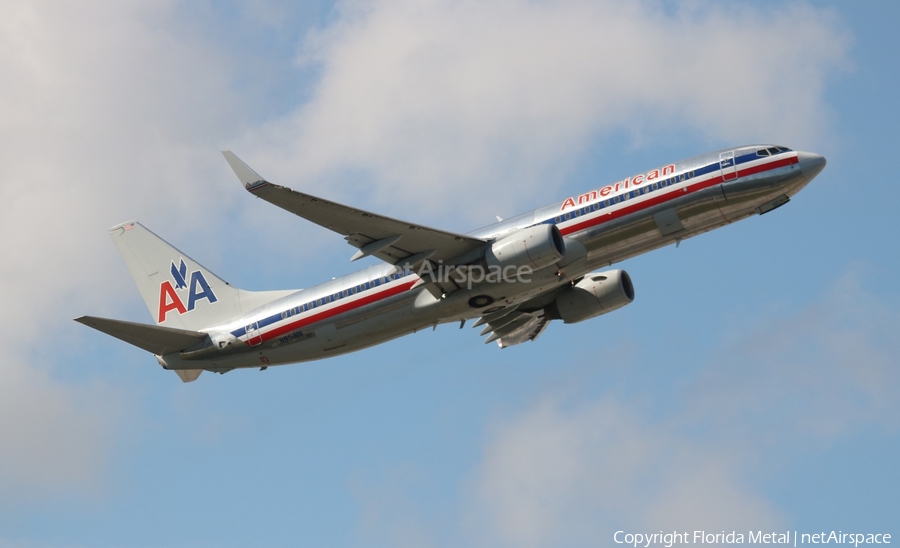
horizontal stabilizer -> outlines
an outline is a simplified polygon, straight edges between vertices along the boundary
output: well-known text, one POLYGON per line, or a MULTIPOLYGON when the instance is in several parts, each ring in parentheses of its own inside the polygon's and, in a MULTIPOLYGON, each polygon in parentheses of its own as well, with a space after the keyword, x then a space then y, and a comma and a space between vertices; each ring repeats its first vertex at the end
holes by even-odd
POLYGON ((163 355, 183 350, 196 345, 208 337, 207 333, 130 322, 89 316, 83 316, 74 320, 78 322, 157 355, 163 355))

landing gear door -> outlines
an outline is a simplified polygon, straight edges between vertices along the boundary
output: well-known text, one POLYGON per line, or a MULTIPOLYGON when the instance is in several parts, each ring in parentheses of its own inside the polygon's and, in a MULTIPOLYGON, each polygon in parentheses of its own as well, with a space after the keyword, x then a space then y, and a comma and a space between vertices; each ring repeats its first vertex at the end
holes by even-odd
POLYGON ((720 153, 720 168, 723 181, 728 181, 736 179, 737 175, 734 155, 734 151, 729 151, 720 153))

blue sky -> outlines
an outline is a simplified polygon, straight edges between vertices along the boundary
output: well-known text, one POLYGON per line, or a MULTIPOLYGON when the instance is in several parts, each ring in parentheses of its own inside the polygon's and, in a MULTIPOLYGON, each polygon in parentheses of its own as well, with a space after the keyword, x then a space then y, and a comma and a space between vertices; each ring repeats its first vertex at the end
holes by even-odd
POLYGON ((883 3, 685 3, 372 1, 290 4, 262 1, 152 4, 6 2, 0 20, 0 126, 3 203, 0 274, 4 283, 0 371, 0 544, 12 546, 606 546, 615 530, 835 530, 897 534, 900 403, 897 222, 893 161, 897 144, 898 7, 883 3), (245 195, 218 152, 230 148, 270 180, 389 215, 463 232, 664 163, 719 148, 771 141, 828 157, 826 170, 785 208, 622 263, 635 281, 637 301, 613 314, 571 326, 552 325, 537 342, 501 350, 452 324, 324 362, 200 377, 186 386, 147 354, 70 321, 84 314, 151 321, 105 230, 135 218, 235 285, 249 289, 307 287, 355 269, 342 238, 245 195))

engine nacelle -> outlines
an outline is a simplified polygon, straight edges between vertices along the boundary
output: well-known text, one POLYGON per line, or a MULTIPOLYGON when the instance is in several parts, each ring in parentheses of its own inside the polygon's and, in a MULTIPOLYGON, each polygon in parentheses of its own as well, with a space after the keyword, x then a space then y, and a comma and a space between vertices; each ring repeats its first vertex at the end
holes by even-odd
POLYGON ((488 248, 485 254, 485 260, 488 266, 506 267, 511 266, 519 267, 526 266, 539 270, 559 262, 565 253, 565 244, 559 230, 555 225, 541 224, 517 231, 497 241, 488 248))
POLYGON ((613 270, 605 272, 590 273, 575 285, 565 289, 558 294, 555 300, 548 308, 549 315, 556 319, 561 319, 566 323, 575 323, 611 312, 628 304, 634 300, 634 289, 629 275, 623 270, 613 270))

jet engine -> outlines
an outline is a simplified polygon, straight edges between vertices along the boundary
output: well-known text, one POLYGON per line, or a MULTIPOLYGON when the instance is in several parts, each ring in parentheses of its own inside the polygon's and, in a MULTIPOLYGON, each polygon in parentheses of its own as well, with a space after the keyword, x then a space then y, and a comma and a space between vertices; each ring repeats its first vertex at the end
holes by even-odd
POLYGON ((565 244, 559 230, 555 225, 541 224, 517 231, 495 242, 486 250, 485 259, 488 266, 504 268, 508 266, 513 266, 517 267, 526 266, 539 270, 559 262, 565 253, 565 244))
POLYGON ((566 323, 575 323, 611 312, 632 302, 634 298, 634 289, 629 275, 623 270, 613 270, 609 271, 589 274, 576 284, 561 291, 547 308, 548 315, 554 319, 561 319, 566 323))

